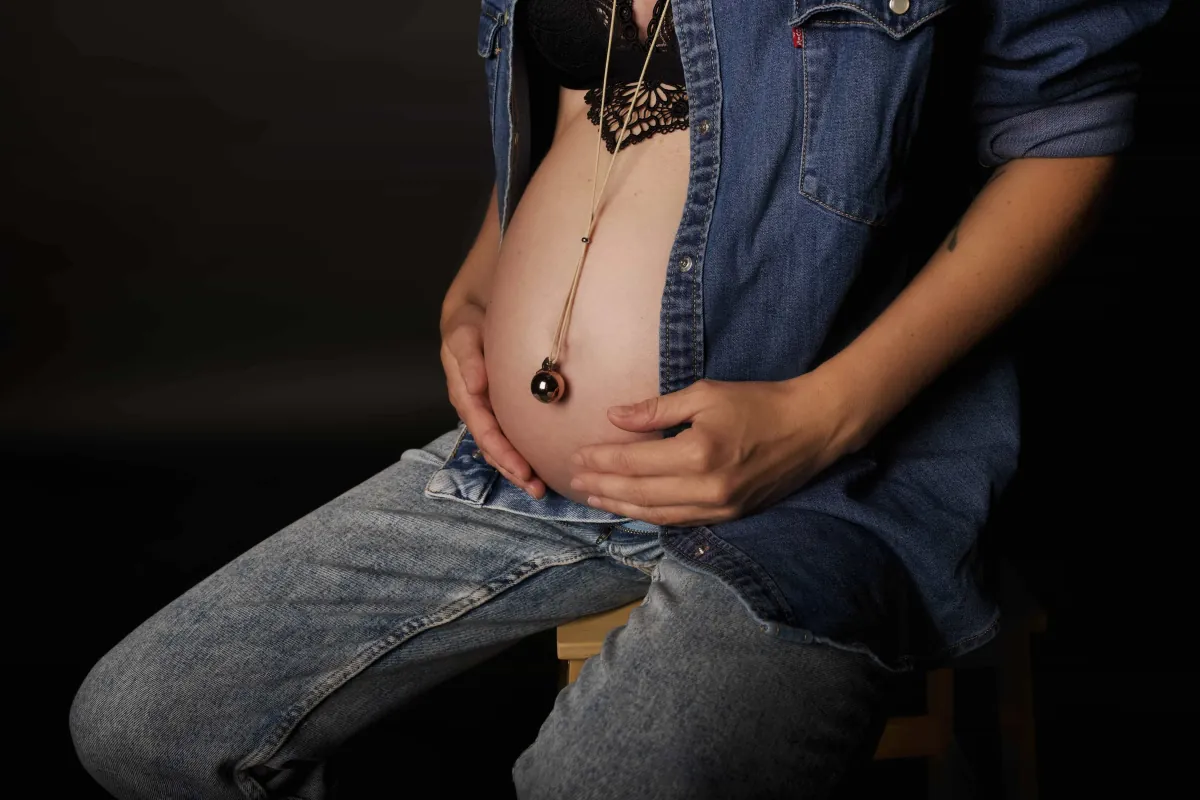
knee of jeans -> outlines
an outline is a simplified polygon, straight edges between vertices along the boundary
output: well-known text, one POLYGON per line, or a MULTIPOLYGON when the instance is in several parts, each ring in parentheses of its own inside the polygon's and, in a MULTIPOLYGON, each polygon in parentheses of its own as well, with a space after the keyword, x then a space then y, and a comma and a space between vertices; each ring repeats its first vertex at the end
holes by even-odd
POLYGON ((69 718, 70 733, 77 757, 88 773, 110 793, 121 798, 137 796, 127 784, 131 772, 128 768, 137 757, 138 741, 141 737, 133 737, 122 719, 120 709, 131 701, 117 697, 110 679, 111 671, 103 659, 94 666, 77 690, 70 707, 69 718))
POLYGON ((78 759, 86 770, 104 789, 117 798, 158 798, 181 795, 215 797, 221 795, 206 793, 213 787, 199 786, 195 773, 201 753, 198 743, 180 740, 181 728, 172 724, 172 708, 182 688, 137 679, 137 665, 110 653, 95 665, 77 690, 69 712, 70 733, 78 759))
POLYGON ((518 800, 539 800, 543 798, 563 798, 580 796, 567 791, 566 781, 567 777, 562 771, 546 764, 546 760, 536 741, 523 751, 514 763, 512 770, 512 780, 518 800))

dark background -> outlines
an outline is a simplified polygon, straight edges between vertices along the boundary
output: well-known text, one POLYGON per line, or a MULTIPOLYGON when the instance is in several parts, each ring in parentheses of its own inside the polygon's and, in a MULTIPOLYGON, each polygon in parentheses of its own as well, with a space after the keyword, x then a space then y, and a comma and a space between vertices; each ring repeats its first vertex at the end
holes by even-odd
MULTIPOLYGON (((491 180, 483 70, 474 51, 477 2, 108 0, 6 2, 0 15, 0 310, 0 443, 4 467, 2 523, 8 554, 11 726, 27 743, 9 763, 13 775, 76 798, 103 797, 74 761, 65 721, 72 693, 94 661, 146 616, 249 546, 454 425, 437 354, 440 300, 481 221, 491 180)), ((1102 228, 1051 288, 1013 324, 1024 381, 1025 446, 1021 470, 996 517, 1003 549, 1018 563, 1049 611, 1051 629, 1034 644, 1043 796, 1065 797, 1100 788, 1155 795, 1184 772, 1196 700, 1190 644, 1193 516, 1182 511, 1190 491, 1188 359, 1174 336, 1177 287, 1196 262, 1188 230, 1196 216, 1194 103, 1195 73, 1179 23, 1171 18, 1147 39, 1139 135, 1102 228)), ((554 699, 553 636, 549 633, 432 692, 399 721, 354 743, 337 767, 358 796, 377 796, 423 763, 448 792, 492 786, 505 797, 509 764, 533 737, 554 699)), ((919 792, 920 770, 886 767, 889 793, 919 792)))

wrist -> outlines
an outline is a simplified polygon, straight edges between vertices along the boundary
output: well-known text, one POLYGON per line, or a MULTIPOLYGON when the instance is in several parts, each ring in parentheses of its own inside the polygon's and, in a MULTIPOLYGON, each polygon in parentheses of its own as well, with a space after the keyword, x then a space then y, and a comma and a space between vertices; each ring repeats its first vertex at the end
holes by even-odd
POLYGON ((811 382, 821 400, 824 416, 827 421, 827 439, 834 458, 858 451, 868 443, 878 428, 875 414, 870 401, 876 395, 843 362, 836 357, 825 362, 809 373, 793 379, 811 382))

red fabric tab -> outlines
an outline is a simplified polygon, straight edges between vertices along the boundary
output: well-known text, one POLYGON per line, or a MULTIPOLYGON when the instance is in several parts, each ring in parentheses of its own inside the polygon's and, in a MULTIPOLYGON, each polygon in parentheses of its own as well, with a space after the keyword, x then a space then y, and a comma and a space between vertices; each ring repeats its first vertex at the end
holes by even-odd
POLYGON ((792 37, 794 48, 804 48, 804 34, 802 29, 797 26, 792 29, 792 37))

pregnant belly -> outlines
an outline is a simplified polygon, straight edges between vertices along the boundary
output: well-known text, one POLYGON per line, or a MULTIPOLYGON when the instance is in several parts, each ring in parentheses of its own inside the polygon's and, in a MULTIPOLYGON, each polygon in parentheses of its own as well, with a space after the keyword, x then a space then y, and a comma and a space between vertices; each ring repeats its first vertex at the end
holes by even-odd
MULTIPOLYGON (((668 260, 685 201, 689 163, 688 131, 657 135, 620 150, 606 186, 573 306, 569 328, 559 354, 559 367, 569 389, 560 402, 544 405, 530 393, 531 379, 549 353, 579 255, 592 197, 597 128, 585 119, 581 91, 578 113, 564 126, 521 197, 504 237, 485 320, 484 346, 491 404, 503 432, 548 487, 582 504, 587 496, 570 488, 570 457, 580 446, 598 443, 620 443, 661 437, 661 433, 629 433, 610 424, 605 409, 659 394, 659 320, 668 260)), ((611 154, 601 150, 599 180, 602 185, 611 154)))

